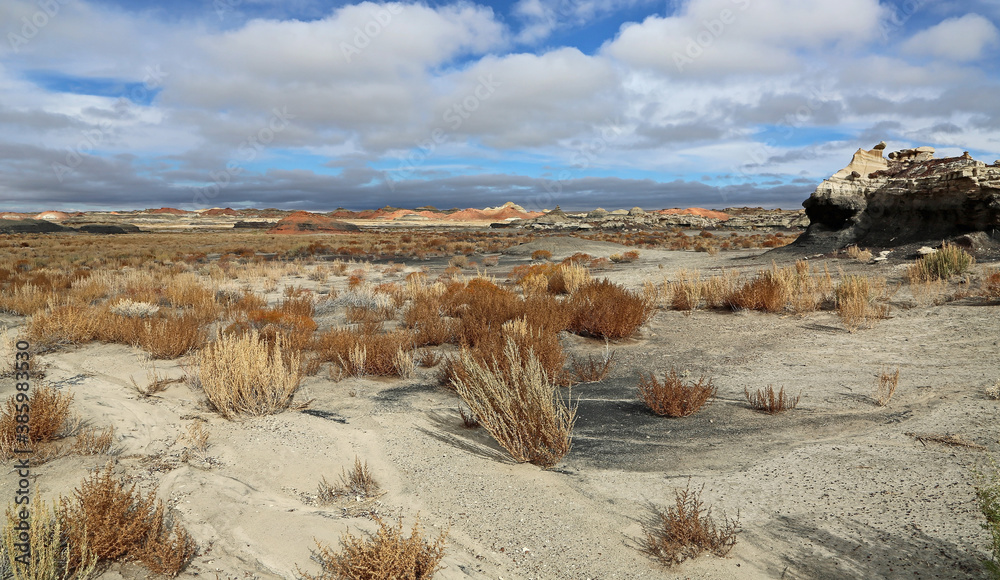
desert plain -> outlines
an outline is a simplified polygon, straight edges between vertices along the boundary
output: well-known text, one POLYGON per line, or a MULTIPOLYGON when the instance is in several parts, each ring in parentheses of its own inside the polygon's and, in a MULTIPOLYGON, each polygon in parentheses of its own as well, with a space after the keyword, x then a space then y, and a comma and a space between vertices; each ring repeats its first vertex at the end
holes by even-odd
MULTIPOLYGON (((31 488, 47 500, 71 496, 90 471, 110 465, 121 480, 157 495, 198 548, 177 578, 288 579, 321 572, 313 557, 317 541, 336 549, 344 532, 361 536, 378 528, 371 516, 402 520, 407 534, 417 517, 430 538, 447 533, 438 579, 874 578, 965 578, 982 576, 992 542, 975 494, 976 474, 990 473, 990 458, 1000 447, 996 428, 1000 403, 989 394, 1000 379, 1000 280, 991 255, 981 255, 963 275, 921 283, 910 276, 918 248, 813 252, 787 245, 803 231, 794 227, 676 227, 599 230, 497 228, 478 222, 390 224, 359 218, 357 231, 282 236, 263 229, 233 231, 231 223, 202 228, 172 222, 158 229, 132 215, 119 217, 143 231, 116 235, 74 232, 12 233, 0 236, 0 264, 9 367, 12 341, 30 341, 32 385, 70 394, 78 425, 41 452, 31 469, 31 488), (406 314, 421 297, 488 283, 516 296, 543 295, 559 304, 570 300, 573 292, 526 281, 533 275, 550 276, 567 258, 591 280, 605 279, 643 299, 649 314, 630 336, 610 338, 562 329, 557 334, 569 378, 575 362, 612 360, 605 377, 558 385, 559 398, 577 408, 570 450, 549 468, 515 460, 483 427, 466 427, 462 400, 441 378, 443 366, 460 356, 461 340, 404 348, 412 367, 393 376, 372 376, 341 360, 324 360, 302 341, 301 380, 287 409, 260 416, 223 417, 198 385, 199 351, 246 315, 226 306, 245 295, 257 296, 261 311, 295 300, 307 302, 308 341, 339 328, 410 334, 406 314), (182 353, 153 355, 138 342, 72 338, 38 322, 63 304, 105 313, 124 299, 154 305, 149 321, 196 307, 175 296, 197 294, 200 287, 214 316, 203 320, 204 339, 182 353), (696 489, 719 521, 739 519, 735 545, 722 557, 708 553, 669 567, 641 548, 654 511, 671 506, 680 489, 696 489), (710 378, 717 394, 692 416, 658 417, 636 395, 641 378, 673 370, 685 381, 710 378), (785 270, 816 282, 770 311, 709 303, 707 285, 714 278, 733 292, 762 273, 785 270), (381 486, 381 495, 320 501, 320 483, 338 481, 359 459, 381 486), (881 282, 870 303, 876 314, 846 321, 836 307, 837 285, 853 276, 881 282), (747 394, 769 386, 799 398, 796 408, 772 415, 749 407, 747 394), (93 455, 70 451, 81 431, 114 427, 111 449, 93 455), (880 374, 898 369, 898 388, 882 406, 874 390, 880 374), (375 322, 360 310, 381 293, 384 314, 375 322), (25 284, 49 298, 26 297, 25 284), (105 286, 86 294, 88 280, 105 286)), ((140 563, 124 558, 100 566, 101 579, 153 577, 140 563)), ((0 497, 14 499, 19 482, 11 458, 0 480, 0 497)), ((14 374, 5 371, 0 387, 4 400, 16 394, 14 374)))

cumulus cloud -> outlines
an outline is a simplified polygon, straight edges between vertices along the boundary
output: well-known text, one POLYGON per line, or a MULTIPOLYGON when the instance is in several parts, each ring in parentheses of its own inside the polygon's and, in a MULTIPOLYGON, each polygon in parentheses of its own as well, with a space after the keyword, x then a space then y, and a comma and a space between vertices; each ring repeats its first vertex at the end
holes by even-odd
POLYGON ((977 14, 967 14, 960 17, 947 19, 940 23, 918 32, 908 39, 901 47, 904 53, 913 55, 937 57, 955 61, 969 61, 982 58, 987 50, 996 47, 1000 41, 1000 33, 992 22, 986 18, 977 14))
POLYGON ((879 33, 879 23, 886 13, 877 0, 846 0, 842 2, 807 3, 794 0, 775 0, 767 2, 752 2, 748 0, 690 0, 676 15, 667 17, 650 16, 641 23, 624 24, 617 38, 604 46, 604 52, 631 65, 650 68, 672 76, 789 72, 801 66, 799 51, 861 44, 875 39, 879 33))

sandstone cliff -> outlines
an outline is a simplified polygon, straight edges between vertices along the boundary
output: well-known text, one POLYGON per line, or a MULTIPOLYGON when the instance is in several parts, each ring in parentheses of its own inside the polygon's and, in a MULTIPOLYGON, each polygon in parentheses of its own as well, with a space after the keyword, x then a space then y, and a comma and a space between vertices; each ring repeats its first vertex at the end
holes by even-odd
POLYGON ((890 153, 887 160, 882 157, 884 142, 869 151, 859 149, 849 165, 823 182, 803 204, 810 222, 808 230, 794 245, 827 252, 850 244, 889 247, 911 243, 937 241, 972 232, 984 232, 1000 242, 1000 161, 988 166, 966 154, 959 157, 935 159, 933 148, 923 147, 890 153))

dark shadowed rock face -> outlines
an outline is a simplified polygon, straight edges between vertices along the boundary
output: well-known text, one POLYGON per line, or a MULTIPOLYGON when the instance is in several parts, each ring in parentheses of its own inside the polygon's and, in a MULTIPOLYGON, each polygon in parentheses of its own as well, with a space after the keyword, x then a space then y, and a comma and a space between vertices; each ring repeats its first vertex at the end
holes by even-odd
POLYGON ((882 158, 882 149, 878 147, 870 151, 858 150, 850 165, 822 183, 803 204, 810 222, 807 232, 796 241, 797 246, 819 251, 827 251, 851 244, 884 247, 892 247, 916 242, 937 241, 975 232, 984 232, 994 240, 1000 241, 1000 163, 989 166, 966 154, 960 157, 933 159, 933 149, 927 147, 891 153, 889 160, 882 158))

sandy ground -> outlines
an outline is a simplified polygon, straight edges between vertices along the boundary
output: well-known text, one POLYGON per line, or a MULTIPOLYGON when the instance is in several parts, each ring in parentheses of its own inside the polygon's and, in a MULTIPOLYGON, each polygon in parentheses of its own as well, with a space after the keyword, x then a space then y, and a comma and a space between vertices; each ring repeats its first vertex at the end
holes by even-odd
MULTIPOLYGON (((456 396, 436 386, 436 369, 422 369, 410 380, 307 378, 298 398, 315 399, 308 410, 237 422, 226 421, 208 410, 201 394, 182 383, 145 400, 132 390, 129 378, 142 382, 147 371, 141 353, 127 347, 95 344, 42 356, 46 382, 72 391, 80 416, 95 425, 115 424, 119 437, 118 470, 147 488, 155 484, 203 549, 181 578, 296 578, 296 566, 315 574, 320 568, 309 558, 315 539, 335 544, 344 531, 374 530, 370 519, 343 516, 342 508, 311 503, 321 476, 333 481, 361 456, 387 492, 377 508, 385 515, 403 514, 408 527, 418 513, 431 534, 448 529, 448 547, 440 579, 837 578, 963 578, 980 576, 990 542, 974 499, 972 469, 999 448, 996 427, 1000 402, 987 399, 983 391, 1000 377, 1000 306, 961 300, 938 306, 907 308, 908 297, 897 293, 891 318, 851 335, 830 312, 797 317, 750 313, 660 311, 636 338, 611 345, 620 362, 607 380, 573 387, 580 406, 573 450, 553 471, 512 462, 483 430, 465 430, 458 416, 456 396), (635 544, 652 504, 664 506, 687 484, 701 488, 718 515, 739 516, 743 530, 728 557, 705 556, 668 569, 639 552, 635 544), (638 372, 661 372, 672 366, 713 377, 720 397, 692 418, 668 419, 653 416, 634 398, 638 372), (802 395, 799 408, 776 417, 746 407, 742 391, 772 385, 802 395), (869 398, 874 377, 882 365, 900 366, 900 388, 887 408, 876 407, 869 398), (919 440, 906 433, 955 434, 989 448, 989 452, 919 440), (203 453, 192 451, 182 435, 199 420, 210 429, 210 447, 203 453)), ((634 287, 684 268, 753 270, 771 262, 758 251, 709 255, 691 252, 643 251, 640 261, 601 274, 634 287)), ((34 486, 46 496, 70 493, 89 468, 105 464, 106 457, 64 457, 37 468, 34 486)), ((604 342, 565 335, 568 354, 585 355, 604 351, 604 342)), ((865 266, 830 259, 830 265, 900 277, 899 265, 865 266)), ((134 565, 114 565, 103 578, 144 578, 146 571, 134 565)), ((160 375, 183 377, 183 360, 156 362, 160 375)), ((615 249, 578 242, 561 249, 605 254, 615 249)), ((0 480, 0 495, 12 496, 17 477, 10 470, 0 480)), ((13 393, 12 381, 1 379, 0 397, 13 393)), ((503 257, 497 271, 523 257, 503 257)))

